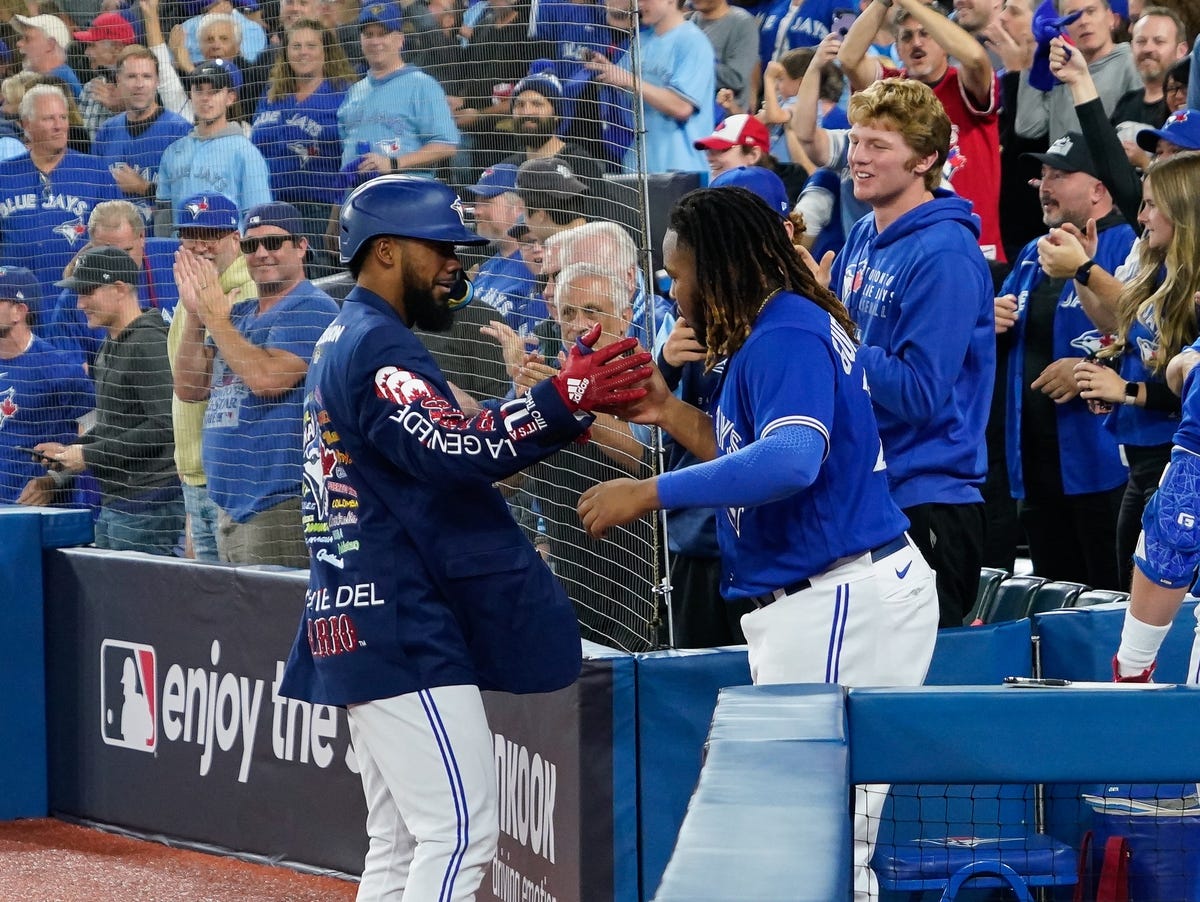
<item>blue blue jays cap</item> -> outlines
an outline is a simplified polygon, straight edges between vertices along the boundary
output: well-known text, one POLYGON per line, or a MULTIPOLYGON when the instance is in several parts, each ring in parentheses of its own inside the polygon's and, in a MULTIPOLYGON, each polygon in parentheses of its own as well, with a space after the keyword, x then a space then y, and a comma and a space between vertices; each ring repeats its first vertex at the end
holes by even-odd
POLYGON ((232 62, 222 59, 206 60, 199 64, 187 78, 188 89, 206 83, 217 89, 228 89, 239 90, 243 83, 242 75, 238 67, 232 62))
POLYGON ((760 166, 742 166, 723 172, 712 180, 710 188, 731 187, 741 187, 755 194, 763 200, 782 218, 786 219, 790 211, 790 205, 785 186, 777 174, 760 166))
POLYGON ((304 236, 303 216, 293 205, 282 202, 272 202, 255 206, 248 211, 242 231, 243 236, 252 228, 263 226, 275 226, 294 236, 304 236))
POLYGON ((1144 129, 1138 132, 1136 141, 1140 147, 1150 152, 1156 152, 1158 139, 1162 139, 1188 151, 1200 150, 1200 110, 1190 109, 1181 109, 1171 114, 1161 129, 1144 129))
POLYGON ((553 71, 545 68, 538 69, 539 63, 549 63, 543 59, 534 63, 529 74, 515 85, 512 94, 514 99, 524 91, 529 90, 534 91, 553 102, 561 100, 563 96, 563 88, 560 80, 553 71))
POLYGON ((490 199, 506 192, 515 191, 518 168, 515 164, 501 163, 484 170, 477 183, 468 189, 472 194, 490 199))
POLYGON ((376 23, 384 25, 390 31, 400 31, 402 27, 402 13, 398 4, 389 0, 382 2, 372 2, 363 6, 358 20, 360 26, 376 23))
POLYGON ((0 300, 15 301, 31 306, 36 306, 40 299, 39 285, 36 277, 28 268, 20 267, 0 266, 0 300))
POLYGON ((239 212, 235 203, 223 195, 214 193, 196 195, 189 198, 176 210, 175 223, 177 229, 205 229, 225 231, 237 231, 239 223, 239 212))

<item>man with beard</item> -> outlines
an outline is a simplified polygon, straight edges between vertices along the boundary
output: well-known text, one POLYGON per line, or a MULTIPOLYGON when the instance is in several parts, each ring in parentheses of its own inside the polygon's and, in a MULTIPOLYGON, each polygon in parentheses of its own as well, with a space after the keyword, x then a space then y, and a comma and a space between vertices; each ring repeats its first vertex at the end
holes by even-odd
POLYGON ((559 108, 563 100, 562 84, 552 72, 540 72, 526 77, 515 86, 513 93, 512 129, 517 141, 524 145, 524 150, 511 155, 502 162, 519 167, 529 160, 559 157, 566 161, 575 175, 581 179, 593 196, 602 195, 603 177, 603 166, 580 145, 565 141, 559 135, 560 127, 559 108))
MULTIPOLYGON (((1091 320, 1079 298, 1094 266, 1090 262, 1071 275, 1049 276, 1039 261, 1039 238, 1024 247, 994 302, 998 352, 1007 354, 1006 442, 1009 485, 1027 535, 1034 572, 1051 580, 1079 581, 1094 587, 1120 589, 1115 555, 1117 518, 1127 478, 1115 438, 1079 395, 1073 367, 1110 340, 1091 320)), ((1098 236, 1094 263, 1111 273, 1124 260, 1135 236, 1113 205, 1112 196, 1096 176, 1098 171, 1082 134, 1069 132, 1042 154, 1029 155, 1042 164, 1039 192, 1045 226, 1054 230, 1070 224, 1082 233, 1093 219, 1098 236)))
POLYGON ((223 292, 215 263, 183 248, 176 257, 176 277, 188 319, 173 365, 176 395, 183 401, 208 401, 202 436, 202 460, 210 497, 218 507, 217 549, 220 560, 237 563, 271 563, 303 569, 308 563, 300 519, 302 384, 318 338, 337 314, 336 302, 304 277, 304 258, 308 247, 302 215, 291 205, 273 202, 252 208, 247 214, 240 246, 259 297, 234 303, 236 291, 223 292))
POLYGON ((1166 73, 1174 63, 1187 55, 1186 28, 1177 13, 1165 7, 1153 6, 1146 9, 1133 27, 1131 43, 1136 67, 1143 86, 1129 92, 1120 98, 1111 115, 1112 124, 1119 126, 1126 122, 1141 123, 1156 128, 1161 128, 1169 115, 1164 89, 1166 73))
POLYGON ((598 328, 569 357, 561 374, 541 382, 519 399, 487 402, 474 417, 463 412, 437 365, 412 333, 412 327, 446 328, 470 292, 454 246, 487 243, 464 226, 460 202, 449 188, 430 180, 388 175, 363 184, 347 198, 340 215, 340 256, 357 283, 318 346, 304 397, 304 527, 312 558, 306 609, 280 685, 282 695, 345 707, 366 797, 369 843, 359 891, 360 899, 471 901, 495 852, 498 832, 493 746, 480 691, 545 692, 568 686, 578 677, 581 651, 574 611, 558 583, 511 517, 496 483, 581 437, 593 421, 588 409, 642 396, 624 387, 647 376, 648 354, 621 357, 635 342, 625 341, 591 352, 598 328))

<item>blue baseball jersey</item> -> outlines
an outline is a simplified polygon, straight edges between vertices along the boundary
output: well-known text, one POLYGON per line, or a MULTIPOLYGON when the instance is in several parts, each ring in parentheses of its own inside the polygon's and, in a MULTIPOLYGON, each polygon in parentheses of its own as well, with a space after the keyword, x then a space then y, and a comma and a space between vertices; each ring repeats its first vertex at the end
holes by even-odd
MULTIPOLYGON (((1147 447, 1169 444, 1181 422, 1178 413, 1144 408, 1133 404, 1116 404, 1104 423, 1120 444, 1147 447)), ((1164 375, 1153 375, 1151 368, 1159 353, 1159 337, 1153 305, 1144 304, 1138 312, 1130 329, 1125 349, 1119 361, 1119 373, 1127 382, 1164 383, 1164 375)))
POLYGON ((562 63, 570 61, 580 63, 586 60, 585 51, 602 51, 607 46, 610 35, 603 4, 579 3, 572 0, 546 0, 535 5, 530 37, 534 39, 553 41, 556 45, 556 62, 560 64, 559 71, 561 78, 562 63))
MULTIPOLYGON (((258 397, 225 361, 218 348, 213 356, 211 388, 203 424, 202 459, 210 496, 235 522, 244 523, 262 511, 298 495, 301 484, 301 424, 304 389, 302 381, 282 394, 271 397, 258 397)), ((240 334, 257 347, 285 351, 309 362, 318 339, 337 314, 337 305, 328 295, 305 280, 264 312, 259 312, 257 298, 234 304, 230 318, 240 334)))
MULTIPOLYGON (((38 276, 43 306, 59 292, 53 284, 61 279, 64 268, 87 242, 87 220, 96 204, 122 197, 103 161, 97 157, 81 154, 68 149, 61 161, 48 175, 43 175, 33 164, 28 153, 0 164, 0 265, 27 267, 38 276)), ((44 313, 44 307, 33 311, 36 318, 44 313)))
POLYGON ((46 474, 45 468, 28 454, 16 450, 17 446, 29 448, 46 441, 72 443, 78 440, 77 420, 95 408, 95 387, 78 360, 74 361, 40 337, 35 337, 27 350, 13 358, 0 358, 0 503, 15 503, 23 487, 30 480, 46 474))
POLYGON ((475 299, 495 309, 513 330, 523 336, 532 335, 534 331, 549 315, 546 305, 540 294, 536 279, 522 258, 518 250, 511 255, 495 254, 481 265, 474 279, 475 299))
POLYGON ((457 146, 460 142, 460 134, 455 124, 443 89, 430 75, 413 66, 406 66, 380 79, 369 75, 351 87, 337 114, 342 145, 341 165, 347 165, 359 154, 358 145, 364 143, 370 146, 370 150, 391 157, 403 156, 433 142, 457 146))
MULTIPOLYGON (((1085 400, 1078 398, 1055 406, 1061 480, 1067 496, 1111 490, 1127 481, 1128 475, 1112 433, 1104 428, 1104 419, 1090 412, 1085 400)), ((1018 316, 1009 353, 1005 427, 1006 457, 1011 493, 1018 500, 1025 497, 1022 449, 1025 440, 1022 432, 1024 420, 1023 407, 1024 391, 1040 374, 1025 372, 1025 336, 1029 318, 1028 299, 1046 276, 1039 265, 1036 238, 1023 248, 999 292, 1017 297, 1018 316)), ((1082 308, 1073 280, 1068 280, 1061 292, 1053 316, 1052 359, 1082 358, 1099 350, 1107 340, 1106 333, 1097 330, 1082 308)), ((1100 266, 1112 273, 1126 257, 1134 237, 1132 229, 1123 223, 1100 230, 1096 258, 1100 266)))
POLYGON ((293 95, 268 102, 265 95, 254 118, 250 139, 260 151, 267 162, 272 193, 275 200, 293 204, 318 203, 335 204, 341 202, 342 181, 338 171, 341 165, 342 145, 338 129, 337 113, 346 96, 346 90, 333 90, 328 81, 323 81, 318 89, 302 102, 293 95))
POLYGON ((817 45, 828 33, 836 10, 852 6, 841 0, 799 0, 795 3, 790 0, 779 0, 766 10, 760 29, 760 58, 764 66, 769 62, 790 49, 817 45))
POLYGON ((858 355, 869 379, 893 495, 902 509, 925 503, 965 504, 979 502, 987 463, 984 437, 995 373, 994 299, 991 275, 978 245, 979 225, 969 202, 939 188, 933 200, 920 204, 878 233, 873 214, 856 223, 835 263, 831 281, 858 326, 861 345, 858 355))
MULTIPOLYGON (((841 558, 862 553, 898 537, 909 523, 891 498, 861 351, 827 312, 800 295, 784 292, 774 298, 758 317, 748 339, 726 363, 726 374, 715 403, 714 424, 720 456, 733 455, 779 428, 800 425, 817 431, 825 441, 825 456, 814 483, 790 497, 755 507, 727 509, 717 514, 717 532, 723 564, 722 593, 728 600, 759 595, 823 572, 841 558)), ((664 508, 688 506, 688 500, 672 493, 678 472, 660 475, 657 486, 664 508)))
MULTIPOLYGON (((112 117, 103 123, 97 132, 92 148, 110 170, 119 165, 127 166, 153 185, 157 184, 159 165, 166 148, 191 132, 192 126, 181 116, 168 110, 161 110, 156 118, 144 130, 135 126, 134 133, 130 131, 126 112, 112 117)), ((125 195, 143 212, 148 224, 152 221, 154 210, 152 198, 125 195)))
POLYGON ((578 437, 593 418, 569 412, 554 386, 545 381, 520 398, 503 403, 489 400, 473 418, 463 414, 436 363, 394 310, 381 297, 356 286, 318 345, 305 385, 302 516, 311 562, 306 608, 282 678, 281 694, 341 706, 439 686, 468 684, 514 692, 550 691, 572 683, 579 673, 581 649, 575 611, 562 588, 513 519, 494 483, 549 455, 578 437))
POLYGON ((272 202, 267 164, 259 150, 243 135, 240 127, 231 124, 219 135, 212 137, 199 137, 194 131, 168 146, 161 159, 156 200, 173 209, 190 197, 200 194, 218 193, 230 198, 243 212, 256 205, 272 202))
MULTIPOLYGON (((710 135, 714 123, 715 77, 715 54, 711 42, 693 22, 685 21, 664 34, 658 34, 650 27, 640 32, 642 77, 647 84, 672 90, 692 104, 693 112, 686 121, 680 122, 648 104, 644 104, 646 171, 653 173, 676 171, 708 172, 707 160, 703 151, 695 148, 694 142, 710 135)), ((637 171, 635 149, 630 149, 625 158, 625 169, 630 172, 637 171)), ((630 70, 631 58, 628 54, 619 61, 622 68, 630 70)))

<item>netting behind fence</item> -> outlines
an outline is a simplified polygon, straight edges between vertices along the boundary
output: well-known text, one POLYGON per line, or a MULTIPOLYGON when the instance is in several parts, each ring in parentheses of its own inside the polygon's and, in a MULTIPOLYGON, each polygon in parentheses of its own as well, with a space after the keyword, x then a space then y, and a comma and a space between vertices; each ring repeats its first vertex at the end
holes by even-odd
MULTIPOLYGON (((0 460, 5 502, 87 505, 95 512, 99 545, 244 563, 307 564, 299 505, 302 474, 300 416, 304 377, 315 344, 350 285, 338 258, 337 213, 347 191, 386 172, 440 179, 460 193, 466 219, 491 243, 479 253, 463 251, 478 297, 448 333, 421 334, 467 408, 522 392, 520 366, 555 367, 563 347, 594 321, 604 324, 603 344, 630 333, 650 347, 668 305, 655 295, 637 127, 640 113, 628 74, 637 63, 629 7, 566 3, 354 3, 284 0, 254 8, 151 2, 114 12, 79 11, 76 19, 95 24, 74 40, 49 11, 21 28, 29 69, 4 82, 5 107, 13 115, 0 138, 0 307, 0 460), (133 262, 123 279, 111 260, 81 266, 79 254, 97 246, 116 247, 133 262), (581 225, 612 222, 617 231, 571 241, 581 225), (278 201, 288 204, 253 225, 246 214, 278 201), (558 283, 560 272, 580 262, 596 267, 558 283), (69 47, 60 63, 51 44, 44 36, 69 47), (180 247, 191 263, 175 265, 180 247)), ((585 637, 632 651, 661 641, 657 588, 665 563, 660 532, 649 520, 592 541, 583 533, 574 509, 581 491, 600 480, 655 472, 654 437, 602 417, 587 444, 568 448, 502 486, 510 507, 576 602, 585 637)))

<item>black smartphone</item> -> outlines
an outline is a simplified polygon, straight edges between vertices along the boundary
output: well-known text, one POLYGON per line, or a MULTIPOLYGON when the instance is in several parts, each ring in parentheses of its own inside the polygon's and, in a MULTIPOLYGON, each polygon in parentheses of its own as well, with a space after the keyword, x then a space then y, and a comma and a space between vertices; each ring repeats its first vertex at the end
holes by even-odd
POLYGON ((53 459, 42 452, 30 447, 18 446, 14 446, 14 450, 19 452, 28 454, 34 458, 42 461, 53 462, 53 459))

